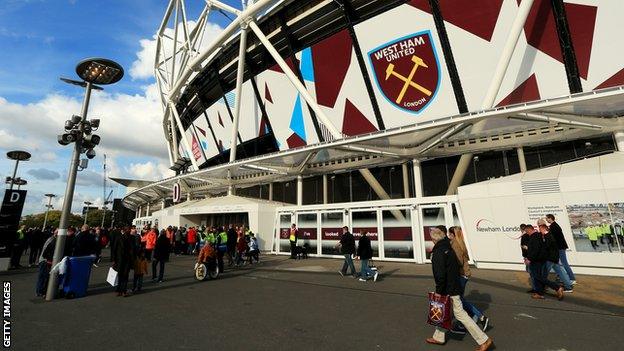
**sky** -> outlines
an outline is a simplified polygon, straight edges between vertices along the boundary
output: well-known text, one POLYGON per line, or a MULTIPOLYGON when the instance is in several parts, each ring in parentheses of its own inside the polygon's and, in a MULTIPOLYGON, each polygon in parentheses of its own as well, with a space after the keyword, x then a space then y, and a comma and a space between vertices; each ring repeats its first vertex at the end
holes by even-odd
MULTIPOLYGON (((83 59, 90 57, 102 57, 114 60, 124 66, 125 74, 121 81, 93 93, 88 114, 89 118, 99 118, 101 143, 96 149, 97 156, 89 162, 88 168, 79 172, 71 211, 80 212, 85 200, 101 206, 103 198, 103 154, 107 155, 107 176, 152 180, 172 176, 162 126, 162 111, 152 70, 155 53, 155 34, 166 10, 169 0, 0 0, 0 169, 2 177, 11 176, 15 163, 5 157, 7 151, 19 149, 31 152, 31 161, 19 163, 18 175, 29 182, 24 188, 28 193, 23 215, 42 212, 47 201, 43 194, 52 193, 57 195, 53 202, 55 209, 61 209, 72 146, 60 146, 55 139, 63 130, 63 121, 80 112, 84 89, 64 83, 58 77, 77 79, 74 66, 83 59)), ((217 12, 212 13, 204 42, 208 43, 212 37, 231 22, 228 18, 217 12)), ((186 0, 189 23, 197 18, 205 2, 201 0, 186 0)), ((109 180, 107 193, 113 190, 113 197, 123 197, 126 189, 109 180)), ((228 5, 241 9, 240 0, 224 0, 228 5)))

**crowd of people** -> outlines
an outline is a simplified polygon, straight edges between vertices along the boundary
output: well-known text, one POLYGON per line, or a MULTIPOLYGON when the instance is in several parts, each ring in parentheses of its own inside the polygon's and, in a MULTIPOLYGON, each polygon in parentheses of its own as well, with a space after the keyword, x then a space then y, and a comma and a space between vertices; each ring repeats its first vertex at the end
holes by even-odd
MULTIPOLYGON (((148 274, 148 269, 151 264, 152 281, 157 283, 164 282, 165 265, 171 255, 197 255, 204 246, 212 247, 217 253, 220 272, 224 270, 224 259, 228 260, 228 266, 238 266, 248 263, 259 262, 259 248, 254 234, 243 226, 213 227, 169 227, 159 230, 157 226, 145 226, 141 228, 134 226, 128 226, 121 228, 91 228, 84 224, 79 230, 74 227, 68 228, 61 257, 72 257, 93 256, 95 268, 101 259, 102 249, 109 247, 112 267, 117 273, 118 282, 115 288, 116 296, 128 296, 142 290, 144 276, 148 274), (133 272, 132 289, 128 287, 131 270, 133 272)), ((12 251, 11 264, 14 269, 22 268, 20 261, 25 252, 29 259, 29 267, 38 265, 38 275, 36 285, 36 294, 41 297, 45 296, 59 230, 52 227, 42 229, 21 227, 18 232, 18 242, 12 251)))
POLYGON ((549 214, 544 219, 537 220, 537 228, 531 224, 521 224, 520 227, 522 234, 520 241, 521 249, 526 269, 529 274, 529 280, 531 287, 528 291, 533 299, 544 299, 546 288, 552 289, 559 300, 563 299, 565 293, 572 293, 574 284, 576 286, 576 278, 568 262, 566 253, 568 246, 561 228, 555 219, 555 215, 549 214), (560 282, 556 282, 549 279, 549 275, 552 270, 557 276, 560 282))

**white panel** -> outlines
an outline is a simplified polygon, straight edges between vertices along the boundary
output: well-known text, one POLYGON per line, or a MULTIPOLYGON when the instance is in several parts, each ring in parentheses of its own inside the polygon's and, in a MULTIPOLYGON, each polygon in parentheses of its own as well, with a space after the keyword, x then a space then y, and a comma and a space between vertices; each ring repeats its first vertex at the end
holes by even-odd
MULTIPOLYGON (((389 101, 381 91, 372 69, 370 59, 365 59, 368 71, 372 81, 376 96, 386 128, 390 128, 440 118, 458 113, 457 105, 453 91, 433 19, 431 15, 409 5, 402 5, 359 24, 355 28, 364 55, 368 56, 369 52, 385 44, 390 43, 406 36, 425 31, 430 31, 439 63, 440 74, 438 91, 427 106, 418 113, 407 112, 389 101)), ((413 81, 418 83, 418 75, 414 75, 413 81)), ((406 77, 410 72, 399 72, 406 77)))
POLYGON ((207 159, 209 159, 219 154, 219 151, 213 137, 207 122, 205 115, 201 114, 193 123, 193 124, 201 146, 207 159))
POLYGON ((206 110, 207 115, 215 134, 216 139, 221 151, 229 150, 230 146, 231 134, 232 121, 226 105, 222 99, 219 99, 206 110))

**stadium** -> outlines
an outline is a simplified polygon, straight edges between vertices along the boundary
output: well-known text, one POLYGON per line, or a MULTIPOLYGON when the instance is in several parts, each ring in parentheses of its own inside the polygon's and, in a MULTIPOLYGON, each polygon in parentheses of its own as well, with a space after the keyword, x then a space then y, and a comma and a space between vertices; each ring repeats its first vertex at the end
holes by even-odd
POLYGON ((153 182, 116 179, 129 188, 122 202, 138 214, 133 223, 182 226, 246 224, 258 235, 262 249, 281 255, 290 252, 286 229, 295 222, 300 232, 299 245, 308 244, 314 256, 333 257, 341 226, 346 225, 356 234, 369 232, 376 259, 427 263, 432 245, 428 231, 438 224, 463 226, 471 259, 479 268, 524 269, 518 240, 520 223, 534 223, 549 213, 556 215, 570 247, 569 260, 577 272, 624 276, 624 117, 624 38, 620 32, 624 2, 608 0, 269 0, 249 1, 242 10, 209 0, 196 16, 190 13, 184 0, 170 0, 158 32, 154 70, 163 107, 163 127, 174 177, 153 182), (211 14, 223 13, 232 20, 215 38, 204 38, 211 14), (593 239, 595 226, 609 228, 593 239))

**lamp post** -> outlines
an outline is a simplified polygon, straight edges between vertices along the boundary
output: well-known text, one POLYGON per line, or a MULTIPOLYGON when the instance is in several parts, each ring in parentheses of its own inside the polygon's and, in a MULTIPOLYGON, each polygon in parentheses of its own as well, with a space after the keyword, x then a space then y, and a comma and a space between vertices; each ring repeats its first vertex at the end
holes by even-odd
MULTIPOLYGON (((76 73, 83 80, 79 81, 61 78, 64 82, 86 88, 80 116, 74 116, 69 120, 65 122, 65 133, 58 136, 58 142, 64 146, 74 142, 74 148, 70 164, 67 183, 53 259, 52 266, 56 265, 62 258, 68 226, 68 222, 71 209, 80 154, 85 152, 87 157, 91 159, 96 156, 93 148, 100 142, 100 137, 90 132, 99 128, 99 120, 87 120, 87 113, 92 89, 103 90, 100 86, 114 83, 120 80, 124 74, 123 68, 117 63, 108 59, 96 58, 91 58, 81 61, 76 67, 76 73)), ((55 297, 58 284, 58 273, 54 272, 50 276, 45 300, 50 301, 55 297)))
POLYGON ((111 223, 110 228, 113 228, 114 226, 115 216, 118 211, 114 210, 113 209, 112 214, 111 223))
POLYGON ((48 203, 46 206, 46 211, 44 219, 43 228, 45 230, 47 222, 49 211, 49 210, 54 207, 51 204, 52 198, 56 197, 56 195, 51 193, 45 194, 46 197, 48 197, 48 203))
POLYGON ((83 226, 84 225, 87 223, 87 219, 90 206, 90 205, 94 204, 92 202, 86 201, 84 203, 86 206, 86 210, 84 220, 83 226))
POLYGON ((27 161, 30 159, 31 155, 29 152, 17 150, 13 150, 15 151, 11 151, 7 152, 7 157, 12 160, 16 161, 12 178, 10 180, 10 188, 8 189, 12 190, 15 182, 19 163, 21 161, 27 161))

